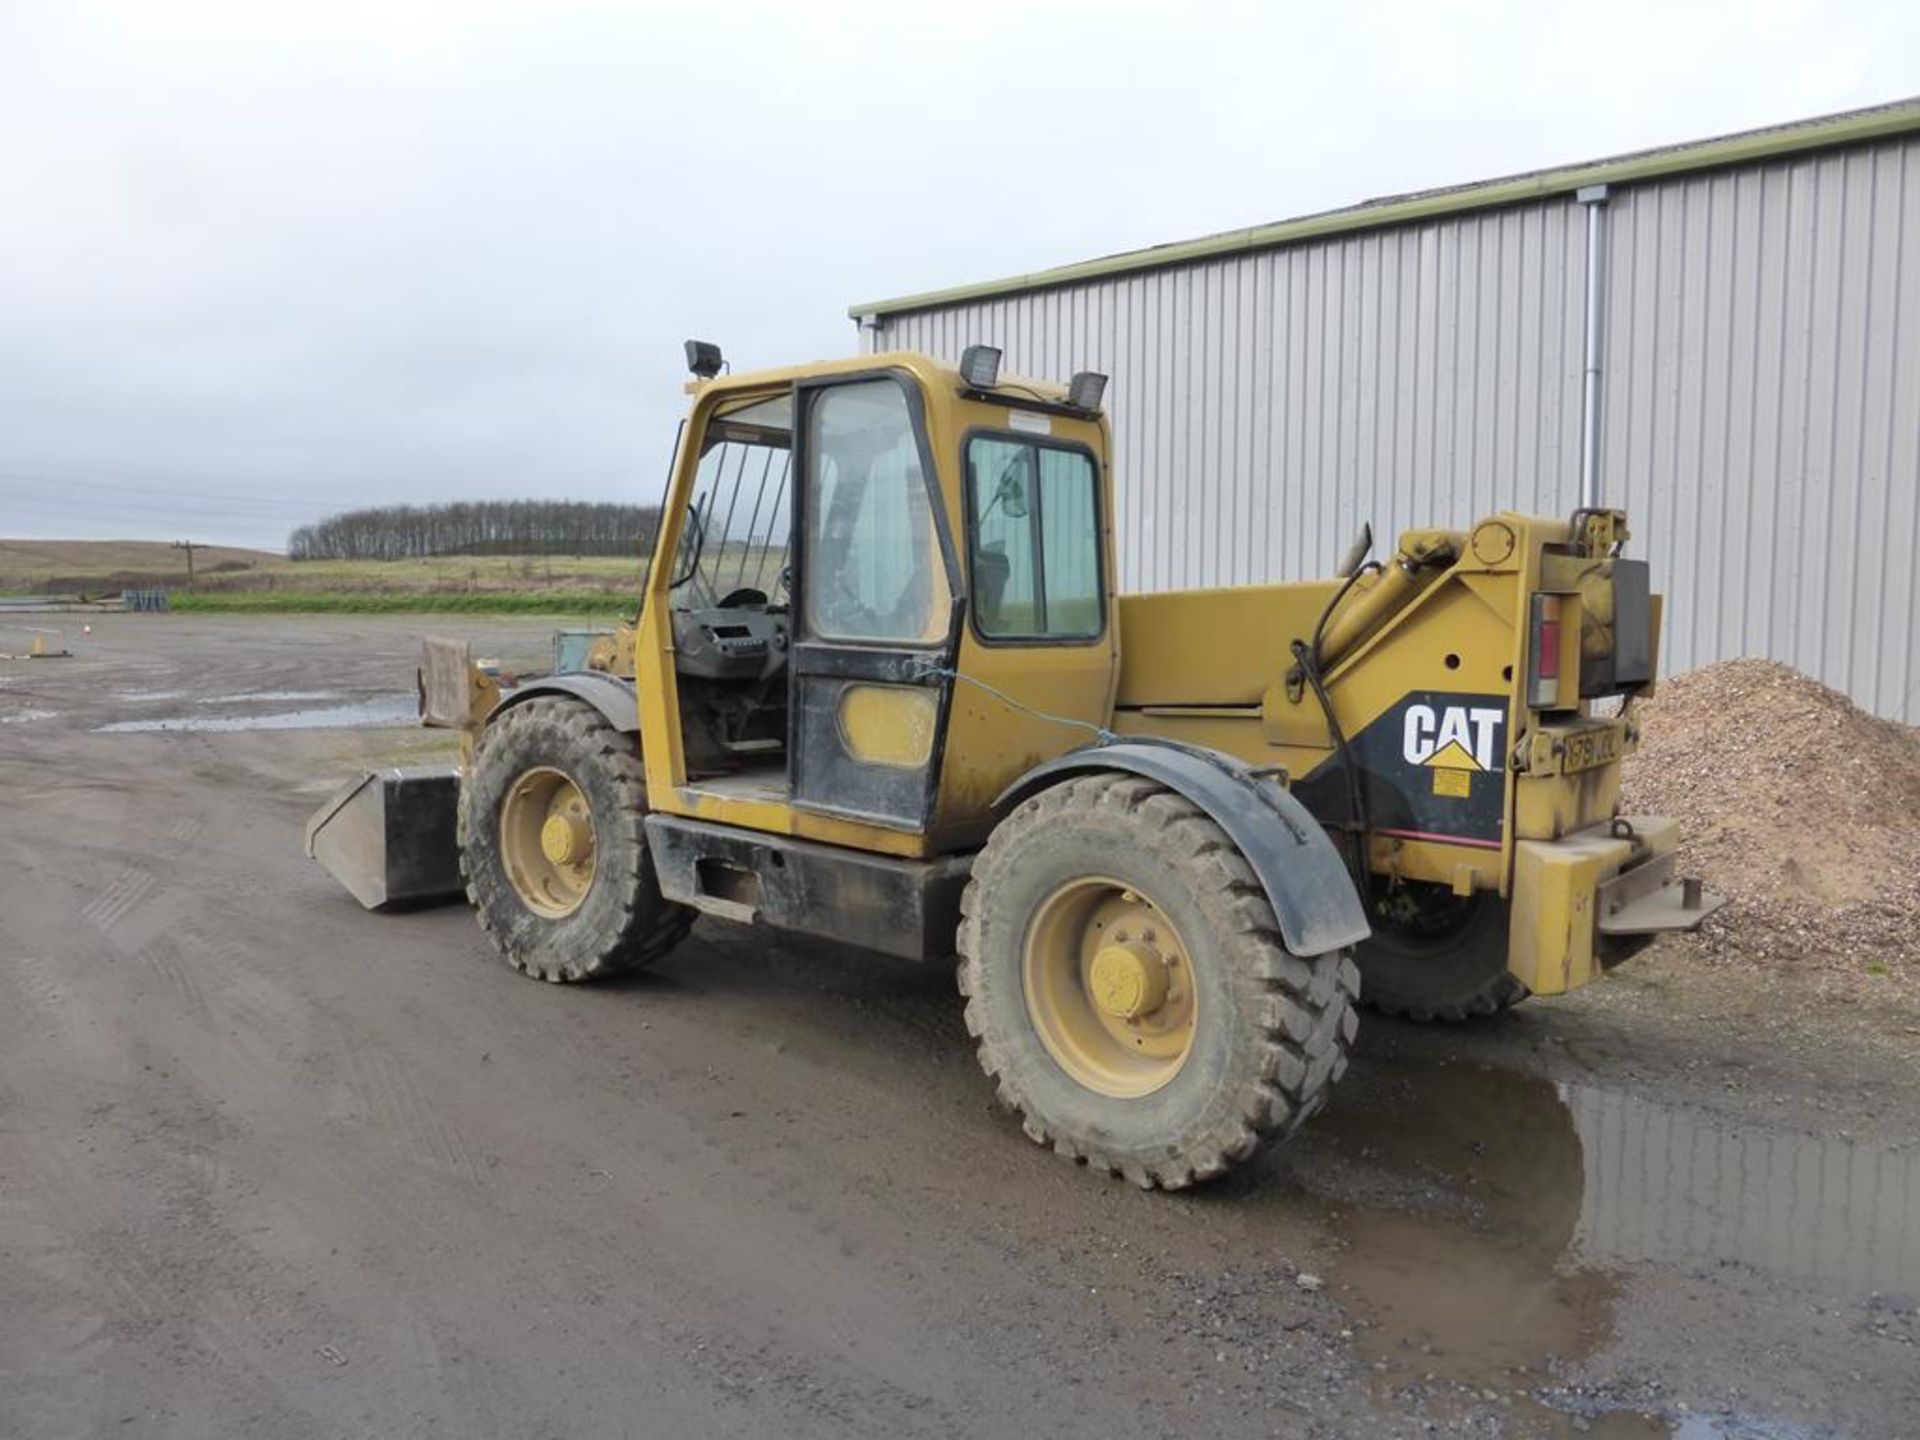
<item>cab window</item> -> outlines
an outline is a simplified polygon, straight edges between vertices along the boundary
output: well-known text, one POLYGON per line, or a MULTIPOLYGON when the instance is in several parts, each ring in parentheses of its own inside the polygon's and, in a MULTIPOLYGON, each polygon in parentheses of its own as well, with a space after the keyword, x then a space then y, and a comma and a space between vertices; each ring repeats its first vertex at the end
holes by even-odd
POLYGON ((917 429, 901 385, 889 378, 833 386, 814 397, 807 416, 805 606, 809 630, 822 638, 882 642, 929 642, 945 636, 950 598, 921 462, 917 429))
POLYGON ((1103 616, 1096 475, 1093 462, 1084 451, 995 436, 975 436, 966 446, 974 618, 982 637, 991 638, 1093 638, 1101 633, 1103 616))
POLYGON ((712 608, 743 591, 759 591, 762 602, 775 597, 784 580, 788 541, 788 483, 791 458, 792 396, 788 393, 768 398, 752 398, 720 408, 705 430, 690 510, 681 534, 671 582, 677 609, 712 608))

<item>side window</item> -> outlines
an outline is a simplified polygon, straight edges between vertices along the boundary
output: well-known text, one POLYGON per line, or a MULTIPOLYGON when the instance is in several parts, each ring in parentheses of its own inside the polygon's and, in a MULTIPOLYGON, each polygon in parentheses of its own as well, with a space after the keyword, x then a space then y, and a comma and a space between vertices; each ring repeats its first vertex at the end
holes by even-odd
POLYGON ((705 430, 690 515, 682 531, 672 579, 676 608, 712 608, 738 589, 755 589, 776 598, 785 568, 788 542, 791 394, 739 403, 714 416, 705 430))
POLYGON ((806 491, 805 611, 810 632, 828 638, 893 642, 934 641, 945 635, 950 598, 921 466, 917 431, 902 387, 890 378, 837 386, 818 393, 809 410, 806 491))
POLYGON ((1097 486, 1093 462, 1082 452, 993 437, 974 437, 967 448, 971 567, 976 622, 982 635, 991 638, 1092 638, 1101 633, 1103 589, 1100 567, 1097 486))

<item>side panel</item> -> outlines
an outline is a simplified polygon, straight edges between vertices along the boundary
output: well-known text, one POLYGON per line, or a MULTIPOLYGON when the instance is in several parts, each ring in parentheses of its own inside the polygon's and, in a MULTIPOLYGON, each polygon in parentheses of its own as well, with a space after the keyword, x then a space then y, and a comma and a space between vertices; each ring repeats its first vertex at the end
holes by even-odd
POLYGON ((971 866, 971 855, 927 861, 901 859, 657 814, 645 818, 649 848, 665 895, 725 919, 811 933, 900 958, 941 960, 953 956, 960 900, 971 866))
POLYGON ((1126 638, 1116 704, 1122 708, 1259 705, 1266 690, 1294 664, 1289 646, 1295 638, 1307 639, 1340 581, 1310 582, 1120 596, 1119 606, 1126 638))
MULTIPOLYGON (((1111 476, 1105 461, 1109 443, 1104 419, 1013 408, 996 400, 968 399, 954 402, 944 426, 936 419, 933 439, 964 476, 967 439, 983 434, 1032 434, 1048 445, 1078 447, 1096 462, 1097 529, 1103 605, 1101 633, 1087 637, 994 637, 984 633, 977 607, 961 627, 957 669, 934 823, 941 848, 964 848, 982 843, 996 819, 995 797, 1038 764, 1078 748, 1110 724, 1124 622, 1114 592, 1115 539, 1111 519, 1111 476)), ((979 607, 984 586, 971 572, 975 534, 969 512, 974 487, 963 482, 946 495, 951 533, 968 565, 969 606, 979 607)))
MULTIPOLYGON (((1363 775, 1370 827, 1377 835, 1466 846, 1498 852, 1504 846, 1509 695, 1414 689, 1347 739, 1363 775)), ((1331 756, 1294 782, 1293 791, 1316 815, 1341 816, 1346 808, 1346 772, 1339 756, 1331 756)))

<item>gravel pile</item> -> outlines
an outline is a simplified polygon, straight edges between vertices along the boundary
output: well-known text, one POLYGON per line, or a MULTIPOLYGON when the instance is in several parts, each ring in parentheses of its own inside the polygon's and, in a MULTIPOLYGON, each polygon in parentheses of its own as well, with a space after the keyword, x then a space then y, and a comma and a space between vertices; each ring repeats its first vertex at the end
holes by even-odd
POLYGON ((1920 731, 1869 716, 1838 692, 1775 662, 1738 659, 1661 681, 1655 696, 1635 707, 1644 732, 1640 751, 1623 764, 1623 812, 1672 815, 1682 824, 1682 867, 1733 902, 1683 944, 1710 960, 1920 979, 1920 731))

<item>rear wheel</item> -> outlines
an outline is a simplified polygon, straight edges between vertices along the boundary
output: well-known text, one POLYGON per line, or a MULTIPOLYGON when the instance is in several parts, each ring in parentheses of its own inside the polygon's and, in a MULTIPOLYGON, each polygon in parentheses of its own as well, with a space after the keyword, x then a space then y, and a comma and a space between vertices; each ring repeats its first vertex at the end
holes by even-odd
POLYGON ((1386 1014, 1421 1021, 1455 1022, 1498 1013, 1527 998, 1531 991, 1508 971, 1510 908, 1498 895, 1483 891, 1463 898, 1440 886, 1411 881, 1376 893, 1372 909, 1373 935, 1357 949, 1364 1004, 1386 1014))
POLYGON ((1067 781, 1025 802, 995 831, 976 863, 963 902, 959 980, 981 1064, 1037 1143, 1146 1187, 1181 1188, 1219 1175, 1315 1114, 1342 1073, 1355 1028, 1356 971, 1345 951, 1304 959, 1284 950, 1266 893, 1230 839, 1197 806, 1152 780, 1106 773, 1067 781))
POLYGON ((483 731, 470 776, 460 789, 461 868, 478 920, 511 965, 536 978, 559 982, 597 978, 650 965, 686 936, 694 911, 664 899, 645 847, 645 777, 632 738, 616 731, 593 707, 566 697, 538 697, 508 708, 483 731))

